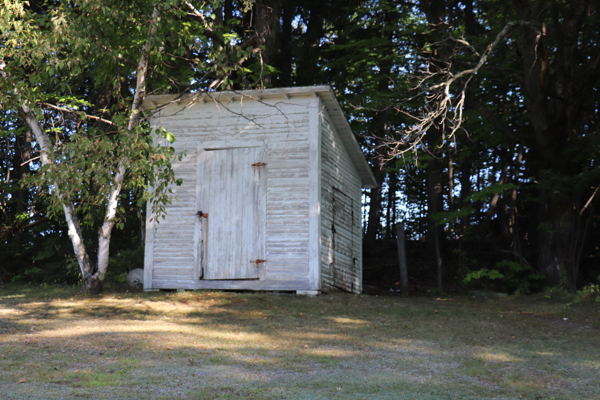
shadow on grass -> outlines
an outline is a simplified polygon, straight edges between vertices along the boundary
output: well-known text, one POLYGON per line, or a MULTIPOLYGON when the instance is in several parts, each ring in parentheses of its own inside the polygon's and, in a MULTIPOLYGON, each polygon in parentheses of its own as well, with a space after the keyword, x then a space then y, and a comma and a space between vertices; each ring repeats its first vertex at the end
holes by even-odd
POLYGON ((125 388, 129 397, 223 399, 246 398, 268 399, 369 398, 518 398, 553 397, 590 399, 600 397, 598 350, 600 344, 597 332, 569 324, 558 315, 580 318, 569 310, 544 307, 537 311, 541 318, 520 302, 475 302, 469 299, 416 299, 380 298, 339 294, 308 298, 255 293, 198 292, 146 294, 116 293, 95 297, 80 297, 69 292, 38 296, 27 291, 21 303, 14 290, 9 294, 0 291, 0 309, 7 328, 0 333, 0 368, 9 372, 2 380, 18 392, 21 367, 29 378, 53 386, 57 391, 102 389, 97 398, 109 398, 125 388))

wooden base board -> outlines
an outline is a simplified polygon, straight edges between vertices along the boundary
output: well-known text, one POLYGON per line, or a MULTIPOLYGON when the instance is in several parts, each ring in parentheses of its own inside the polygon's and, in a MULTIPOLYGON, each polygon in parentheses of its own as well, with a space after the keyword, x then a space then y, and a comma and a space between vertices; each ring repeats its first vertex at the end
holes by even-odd
POLYGON ((154 279, 152 285, 154 289, 178 289, 197 290, 201 289, 218 290, 246 290, 269 291, 315 292, 309 285, 308 279, 296 279, 286 280, 200 280, 196 281, 188 280, 160 280, 154 279))
POLYGON ((321 293, 319 291, 303 290, 297 290, 296 293, 298 295, 306 296, 311 297, 315 297, 321 293))

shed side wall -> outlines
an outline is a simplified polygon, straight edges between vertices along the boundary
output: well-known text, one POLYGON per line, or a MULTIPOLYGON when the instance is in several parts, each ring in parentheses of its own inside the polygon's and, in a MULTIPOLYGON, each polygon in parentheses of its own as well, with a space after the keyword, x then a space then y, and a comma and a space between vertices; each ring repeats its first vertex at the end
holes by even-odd
POLYGON ((361 180, 327 112, 323 107, 320 117, 322 158, 321 201, 321 269, 323 290, 336 289, 357 293, 362 292, 362 232, 360 224, 361 202, 361 180))

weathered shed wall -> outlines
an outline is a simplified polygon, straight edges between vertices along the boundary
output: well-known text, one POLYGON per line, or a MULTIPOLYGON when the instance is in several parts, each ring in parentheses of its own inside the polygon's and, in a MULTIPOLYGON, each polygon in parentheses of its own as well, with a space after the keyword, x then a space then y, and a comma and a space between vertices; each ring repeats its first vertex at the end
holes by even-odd
MULTIPOLYGON (((255 101, 239 98, 219 104, 210 100, 189 107, 175 104, 162 110, 154 123, 177 135, 174 145, 177 152, 187 151, 185 159, 172 163, 177 175, 185 180, 183 185, 173 190, 179 196, 169 208, 166 219, 155 225, 150 223, 147 230, 149 238, 146 253, 146 265, 154 265, 153 271, 146 271, 146 278, 151 280, 153 288, 181 288, 194 289, 207 287, 214 288, 281 290, 317 290, 314 277, 309 275, 309 225, 311 158, 309 137, 316 127, 310 127, 310 110, 314 111, 319 99, 314 96, 296 97, 285 102, 275 99, 262 100, 266 105, 255 101), (207 281, 199 279, 195 262, 205 249, 197 244, 203 218, 196 217, 197 211, 202 211, 202 196, 199 192, 205 177, 198 167, 200 154, 207 149, 256 146, 264 149, 260 161, 266 163, 265 233, 263 237, 266 262, 259 265, 260 279, 207 281)), ((227 252, 228 243, 221 243, 221 251, 227 252)))
POLYGON ((356 168, 352 162, 346 149, 343 145, 340 136, 332 123, 329 113, 324 107, 320 114, 321 146, 321 276, 323 290, 335 288, 356 293, 362 292, 362 235, 360 222, 361 202, 361 181, 356 168))
POLYGON ((149 211, 147 220, 144 280, 144 289, 204 289, 292 290, 309 293, 336 288, 358 293, 362 290, 362 236, 360 224, 361 187, 374 187, 376 182, 331 89, 326 86, 317 86, 191 95, 178 101, 174 95, 149 96, 144 108, 162 107, 152 124, 162 126, 176 135, 175 149, 178 154, 185 153, 185 158, 172 162, 178 178, 184 178, 183 186, 172 188, 176 197, 168 208, 166 218, 158 224, 149 211))

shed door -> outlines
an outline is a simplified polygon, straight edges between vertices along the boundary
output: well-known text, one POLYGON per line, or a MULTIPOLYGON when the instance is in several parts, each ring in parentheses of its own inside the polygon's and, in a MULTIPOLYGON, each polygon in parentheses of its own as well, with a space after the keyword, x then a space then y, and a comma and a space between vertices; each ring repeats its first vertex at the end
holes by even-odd
POLYGON ((207 149, 200 150, 199 209, 203 215, 203 227, 202 240, 206 241, 202 247, 206 250, 202 262, 204 270, 204 279, 259 279, 258 271, 265 258, 266 184, 266 164, 260 160, 265 152, 259 147, 237 147, 239 148, 207 149))
POLYGON ((346 291, 354 291, 354 281, 351 276, 355 273, 355 263, 356 261, 354 251, 356 245, 355 234, 355 226, 356 222, 354 212, 353 199, 337 188, 333 187, 332 205, 333 209, 332 240, 331 245, 332 247, 333 259, 330 263, 332 268, 333 280, 333 286, 346 291))

